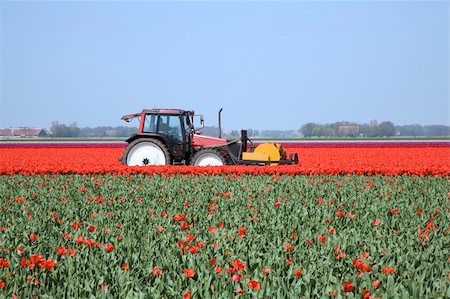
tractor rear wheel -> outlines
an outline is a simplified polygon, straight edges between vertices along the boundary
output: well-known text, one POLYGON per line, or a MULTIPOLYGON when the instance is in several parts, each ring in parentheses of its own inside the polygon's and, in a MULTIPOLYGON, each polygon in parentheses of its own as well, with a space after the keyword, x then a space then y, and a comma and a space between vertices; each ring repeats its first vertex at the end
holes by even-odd
POLYGON ((213 149, 202 149, 204 150, 200 150, 194 154, 190 162, 190 165, 199 166, 219 166, 226 165, 227 163, 225 158, 224 155, 217 150, 213 149))
POLYGON ((165 165, 170 164, 170 156, 169 152, 167 148, 163 143, 158 140, 154 139, 137 139, 130 143, 125 150, 122 160, 122 163, 131 166, 154 165, 165 165))

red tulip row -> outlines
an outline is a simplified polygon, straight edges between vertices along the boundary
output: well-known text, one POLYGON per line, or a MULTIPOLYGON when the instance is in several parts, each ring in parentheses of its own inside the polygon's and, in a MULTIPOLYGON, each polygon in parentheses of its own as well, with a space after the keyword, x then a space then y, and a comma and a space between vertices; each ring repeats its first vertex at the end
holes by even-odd
POLYGON ((19 174, 72 173, 84 174, 97 173, 109 173, 120 174, 141 173, 154 174, 158 173, 169 174, 289 174, 364 174, 373 175, 377 174, 394 175, 412 174, 417 175, 450 175, 450 147, 329 147, 286 147, 287 153, 298 153, 300 161, 299 165, 271 166, 233 166, 211 167, 176 166, 158 166, 130 167, 124 166, 118 161, 123 152, 123 148, 113 147, 60 147, 55 145, 51 147, 0 147, 0 174, 19 174))

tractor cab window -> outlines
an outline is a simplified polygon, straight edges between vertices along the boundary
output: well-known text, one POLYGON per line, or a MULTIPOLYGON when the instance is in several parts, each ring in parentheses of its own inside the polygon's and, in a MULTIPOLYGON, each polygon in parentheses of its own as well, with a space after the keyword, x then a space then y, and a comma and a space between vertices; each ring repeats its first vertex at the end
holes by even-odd
POLYGON ((144 132, 151 133, 156 133, 157 131, 157 122, 158 116, 156 115, 147 114, 145 118, 144 132))
POLYGON ((180 141, 184 140, 183 139, 180 118, 178 115, 161 115, 159 116, 158 125, 158 130, 157 132, 166 136, 170 139, 180 141))
POLYGON ((186 135, 189 135, 191 132, 191 126, 190 121, 188 116, 186 116, 182 119, 184 119, 184 126, 186 135))

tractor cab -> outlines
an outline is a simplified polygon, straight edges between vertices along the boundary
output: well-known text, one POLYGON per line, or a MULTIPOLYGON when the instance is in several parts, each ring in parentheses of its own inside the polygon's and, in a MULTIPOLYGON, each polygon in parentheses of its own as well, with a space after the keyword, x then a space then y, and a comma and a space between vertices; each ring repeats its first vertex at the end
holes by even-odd
POLYGON ((181 121, 180 123, 180 117, 176 115, 163 115, 147 114, 143 116, 145 120, 143 128, 142 133, 147 133, 160 134, 164 135, 168 138, 175 141, 183 141, 183 135, 184 128, 182 127, 184 123, 181 121))
MULTIPOLYGON (((227 141, 224 139, 201 135, 196 132, 194 126, 194 111, 189 111, 178 109, 144 109, 142 112, 123 116, 122 119, 128 122, 135 118, 140 118, 139 132, 125 141, 130 144, 134 142, 136 144, 145 143, 138 146, 137 150, 133 150, 134 145, 127 147, 131 150, 124 154, 123 160, 124 164, 131 165, 164 164, 187 164, 194 151, 199 148, 215 146, 226 145, 227 141), (147 157, 152 151, 158 153, 153 156, 160 157, 154 159, 147 157)), ((202 116, 200 121, 203 122, 202 116)))
POLYGON ((122 119, 128 122, 135 118, 140 118, 138 132, 125 141, 130 144, 134 143, 138 146, 137 150, 133 150, 134 145, 127 154, 126 165, 141 165, 152 164, 163 165, 185 160, 190 148, 191 137, 194 129, 192 123, 193 112, 177 109, 144 109, 142 112, 123 116, 122 119), (150 156, 154 156, 153 160, 150 156))

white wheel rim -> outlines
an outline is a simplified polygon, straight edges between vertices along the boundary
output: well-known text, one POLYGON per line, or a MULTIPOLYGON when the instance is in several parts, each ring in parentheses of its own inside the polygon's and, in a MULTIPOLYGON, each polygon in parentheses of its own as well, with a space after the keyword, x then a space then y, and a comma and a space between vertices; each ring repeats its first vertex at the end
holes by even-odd
POLYGON ((224 165, 220 157, 215 154, 211 153, 206 153, 202 155, 197 159, 196 160, 194 164, 196 166, 220 166, 224 165))
POLYGON ((149 142, 141 142, 134 146, 129 152, 127 158, 127 165, 131 166, 154 165, 166 165, 166 160, 165 155, 161 148, 157 145, 153 143, 149 142))

